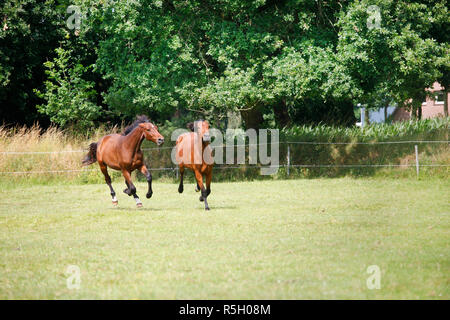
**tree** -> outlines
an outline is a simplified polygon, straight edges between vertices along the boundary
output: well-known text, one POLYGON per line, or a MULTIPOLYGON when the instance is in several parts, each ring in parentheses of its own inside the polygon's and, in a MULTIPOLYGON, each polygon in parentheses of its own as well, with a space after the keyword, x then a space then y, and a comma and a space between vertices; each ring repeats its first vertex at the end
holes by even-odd
POLYGON ((0 103, 15 108, 13 112, 1 109, 0 116, 9 121, 28 115, 27 123, 46 115, 61 125, 71 122, 85 126, 95 121, 132 119, 136 113, 147 113, 154 121, 163 122, 176 115, 192 118, 206 118, 220 125, 229 113, 241 113, 246 128, 273 125, 281 127, 302 123, 354 124, 353 106, 360 103, 369 107, 387 106, 392 100, 420 114, 420 106, 428 87, 438 79, 448 92, 448 15, 446 1, 430 1, 358 0, 354 1, 324 0, 245 1, 167 0, 100 1, 90 0, 48 0, 43 4, 34 0, 23 0, 20 7, 10 0, 1 5, 0 24, 0 103), (66 12, 68 4, 79 6, 81 13, 80 30, 69 30, 65 24, 70 15, 66 12), (45 82, 45 69, 50 77, 45 82), (35 105, 43 112, 38 115, 35 105), (38 97, 30 88, 40 93, 38 97))
POLYGON ((338 24, 341 28, 338 46, 339 60, 350 72, 352 78, 358 80, 359 93, 356 98, 362 103, 371 106, 380 106, 380 101, 388 101, 392 98, 400 105, 412 111, 413 118, 421 115, 421 105, 427 94, 426 89, 432 85, 440 76, 441 58, 444 54, 443 47, 433 38, 430 32, 434 25, 433 14, 442 15, 445 1, 434 1, 432 5, 426 1, 402 1, 382 0, 374 2, 363 0, 354 2, 342 16, 338 24), (369 22, 370 8, 375 9, 379 14, 378 25, 373 27, 369 22))
POLYGON ((94 87, 94 83, 84 80, 83 75, 91 69, 78 63, 71 63, 71 59, 72 51, 61 48, 56 48, 57 55, 53 61, 49 61, 45 63, 47 70, 48 80, 45 81, 45 91, 43 92, 36 90, 37 95, 47 103, 37 106, 38 111, 49 116, 51 121, 61 126, 71 125, 79 129, 84 129, 92 125, 94 120, 98 118, 101 112, 100 107, 96 105, 94 101, 96 94, 94 87))
POLYGON ((443 50, 444 52, 443 56, 438 59, 440 59, 439 64, 439 70, 441 74, 438 78, 437 80, 441 85, 444 90, 443 89, 444 97, 444 115, 447 117, 449 114, 448 97, 450 90, 450 45, 447 43, 446 45, 442 45, 444 46, 443 50))
POLYGON ((63 38, 62 25, 64 21, 60 11, 56 9, 56 2, 52 0, 41 1, 33 0, 24 0, 20 1, 10 0, 1 1, 0 9, 0 119, 7 123, 16 122, 30 124, 38 120, 48 124, 48 120, 37 112, 36 104, 43 102, 33 92, 34 87, 42 89, 45 76, 43 63, 54 56, 54 48, 58 46, 58 42, 63 38))
MULTIPOLYGON (((240 111, 247 127, 259 127, 263 120, 263 114, 273 112, 273 105, 278 119, 285 113, 289 119, 289 111, 304 107, 304 99, 312 99, 307 95, 314 92, 314 99, 327 105, 328 101, 349 101, 350 78, 330 77, 329 70, 343 74, 336 62, 332 48, 336 38, 336 31, 332 28, 343 5, 338 1, 291 0, 280 3, 273 2, 229 0, 221 3, 201 1, 142 1, 99 4, 94 1, 77 1, 90 9, 82 25, 80 37, 87 37, 91 34, 101 34, 103 38, 98 41, 98 57, 95 70, 111 83, 105 95, 105 101, 112 109, 124 114, 134 114, 138 112, 152 113, 164 120, 177 110, 186 110, 219 121, 230 111, 240 111), (319 60, 314 69, 290 69, 291 87, 305 73, 291 74, 304 71, 309 78, 297 92, 286 92, 289 86, 282 83, 282 77, 269 70, 273 67, 280 71, 284 58, 286 63, 300 56, 306 61, 318 56, 319 60), (314 79, 316 71, 322 72, 314 79), (327 94, 318 92, 325 89, 327 94), (296 51, 298 56, 292 55, 296 51)), ((333 116, 338 119, 341 113, 337 113, 333 116)))

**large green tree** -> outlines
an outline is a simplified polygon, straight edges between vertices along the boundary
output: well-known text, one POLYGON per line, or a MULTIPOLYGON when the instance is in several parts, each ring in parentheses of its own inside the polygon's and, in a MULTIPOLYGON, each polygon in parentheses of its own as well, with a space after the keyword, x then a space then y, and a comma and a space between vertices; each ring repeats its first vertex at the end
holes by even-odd
MULTIPOLYGON (((334 46, 337 40, 337 31, 335 27, 340 11, 346 8, 338 1, 295 0, 278 2, 272 1, 148 1, 110 2, 78 1, 79 5, 90 10, 86 11, 87 19, 82 22, 81 37, 88 37, 93 34, 102 36, 98 42, 96 69, 107 80, 111 82, 105 95, 105 102, 113 109, 126 115, 145 112, 167 119, 175 110, 188 111, 217 120, 225 117, 228 111, 240 111, 248 127, 260 127, 264 113, 273 113, 280 125, 288 124, 293 113, 307 105, 306 101, 316 101, 315 105, 340 104, 351 111, 352 79, 346 76, 335 57, 334 46)), ((333 117, 327 114, 328 121, 339 120, 343 113, 337 111, 333 117)), ((317 114, 322 114, 324 110, 317 110, 317 114)))
POLYGON ((434 81, 444 78, 444 69, 445 61, 448 57, 448 44, 444 34, 448 31, 448 18, 446 1, 402 1, 384 0, 374 1, 363 0, 352 2, 347 11, 343 12, 338 24, 340 30, 337 50, 339 62, 347 69, 358 88, 356 100, 370 107, 378 107, 393 100, 412 111, 413 116, 421 116, 421 105, 427 94, 426 88, 431 87, 434 81))
POLYGON ((349 125, 354 123, 353 106, 359 103, 372 107, 385 106, 393 100, 416 111, 426 94, 425 89, 438 79, 448 90, 449 51, 447 1, 339 0, 247 0, 131 0, 125 1, 101 0, 48 0, 44 2, 33 0, 8 0, 1 5, 0 97, 2 119, 16 120, 27 114, 30 122, 38 118, 36 104, 42 113, 61 125, 72 123, 86 126, 96 120, 121 121, 142 112, 148 114, 156 121, 162 122, 176 115, 184 117, 205 117, 220 125, 230 112, 241 113, 246 127, 258 128, 264 125, 288 126, 297 123, 312 123, 323 122, 349 125), (80 23, 75 30, 68 28, 67 21, 74 15, 65 11, 70 4, 80 8, 80 23))
POLYGON ((54 56, 54 50, 58 45, 63 36, 62 26, 64 22, 61 8, 58 9, 57 3, 52 0, 41 1, 35 0, 3 0, 0 5, 0 121, 7 123, 17 122, 30 124, 38 120, 45 122, 49 122, 37 112, 36 105, 42 102, 33 92, 34 88, 42 88, 45 77, 44 67, 43 63, 54 56))

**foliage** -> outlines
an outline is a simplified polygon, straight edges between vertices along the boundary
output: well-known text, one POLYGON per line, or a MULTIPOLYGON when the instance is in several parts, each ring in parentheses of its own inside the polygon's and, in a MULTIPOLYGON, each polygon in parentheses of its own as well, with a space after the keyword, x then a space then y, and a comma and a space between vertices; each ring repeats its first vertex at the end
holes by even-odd
POLYGON ((445 33, 445 28, 438 31, 437 25, 443 26, 444 22, 448 20, 446 1, 402 1, 382 0, 374 1, 363 0, 353 2, 346 12, 342 12, 338 25, 340 29, 338 47, 339 62, 348 69, 352 79, 358 79, 357 86, 357 97, 359 101, 370 107, 387 106, 392 99, 400 105, 414 110, 413 116, 427 95, 425 89, 431 87, 434 81, 443 75, 440 68, 445 62, 439 58, 446 55, 448 43, 436 41, 436 36, 442 39, 445 33), (368 22, 370 18, 370 5, 376 5, 380 15, 379 25, 373 28, 368 22))
POLYGON ((50 117, 51 121, 61 126, 65 126, 72 123, 79 129, 86 128, 93 125, 93 120, 97 119, 100 114, 100 109, 93 100, 96 94, 94 87, 94 83, 83 79, 83 75, 91 69, 80 64, 74 64, 70 62, 72 51, 61 48, 56 48, 57 55, 53 61, 49 61, 45 63, 47 70, 48 79, 45 83, 46 89, 43 93, 36 89, 36 92, 39 97, 45 99, 46 103, 42 105, 37 106, 39 112, 46 114, 50 117))
POLYGON ((132 118, 139 113, 146 113, 159 124, 181 115, 188 120, 202 117, 217 123, 223 122, 229 112, 240 112, 245 127, 259 128, 269 124, 281 128, 299 124, 354 125, 353 106, 360 102, 368 107, 384 107, 393 101, 416 111, 427 93, 425 89, 438 80, 448 88, 449 59, 448 28, 448 9, 445 0, 428 0, 406 1, 382 0, 327 1, 319 0, 251 1, 153 0, 113 1, 79 0, 47 0, 44 5, 34 0, 24 0, 20 6, 12 0, 8 0, 0 8, 4 20, 0 35, 2 50, 0 54, 0 98, 3 106, 13 102, 19 113, 10 116, 3 112, 2 119, 18 121, 19 114, 28 113, 31 120, 36 118, 35 104, 40 104, 40 110, 60 126, 72 123, 84 127, 93 121, 118 123, 132 118), (66 78, 63 84, 54 83, 48 87, 51 74, 45 75, 42 63, 49 67, 48 61, 56 62, 55 50, 58 46, 69 53, 67 71, 71 70, 74 80, 66 78), (65 22, 72 17, 66 11, 68 4, 79 6, 81 13, 80 29, 69 30, 65 22), (57 101, 68 102, 69 90, 80 91, 64 113, 57 101), (48 100, 44 102, 30 91, 34 86, 48 100), (381 21, 373 28, 373 19, 379 14, 381 21), (75 104, 81 104, 83 112, 76 112, 75 104))
POLYGON ((348 142, 352 141, 359 142, 367 142, 371 141, 376 142, 402 140, 409 137, 416 139, 426 136, 431 136, 437 133, 443 141, 448 139, 449 129, 449 118, 435 118, 433 119, 427 119, 419 121, 406 121, 389 124, 379 123, 371 125, 362 129, 358 127, 345 128, 345 127, 321 125, 312 125, 292 126, 281 131, 281 138, 287 141, 291 140, 293 141, 297 140, 317 142, 348 142))
POLYGON ((43 63, 53 57, 55 49, 64 35, 63 20, 57 7, 56 1, 52 0, 41 1, 37 0, 2 0, 0 6, 0 121, 8 123, 12 122, 30 124, 38 120, 48 125, 48 120, 37 112, 35 105, 44 102, 33 93, 34 88, 42 89, 45 76, 43 63))

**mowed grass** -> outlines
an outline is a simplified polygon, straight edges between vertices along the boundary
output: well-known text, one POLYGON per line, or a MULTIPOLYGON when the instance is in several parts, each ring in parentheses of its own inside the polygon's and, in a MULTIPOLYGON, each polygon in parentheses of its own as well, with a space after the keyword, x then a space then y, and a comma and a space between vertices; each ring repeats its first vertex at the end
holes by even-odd
POLYGON ((333 179, 213 183, 209 204, 213 210, 205 212, 192 183, 185 183, 185 192, 179 195, 175 184, 154 183, 154 197, 149 200, 145 199, 146 183, 136 184, 145 208, 137 209, 133 199, 122 193, 123 183, 113 183, 119 197, 119 206, 113 209, 107 185, 2 186, 0 196, 0 299, 284 299, 449 299, 450 254, 449 181, 436 179, 422 181, 403 179, 333 179), (381 270, 381 288, 372 290, 367 287, 367 267, 376 264, 381 270), (66 269, 70 265, 77 265, 81 271, 80 289, 68 289, 66 269))

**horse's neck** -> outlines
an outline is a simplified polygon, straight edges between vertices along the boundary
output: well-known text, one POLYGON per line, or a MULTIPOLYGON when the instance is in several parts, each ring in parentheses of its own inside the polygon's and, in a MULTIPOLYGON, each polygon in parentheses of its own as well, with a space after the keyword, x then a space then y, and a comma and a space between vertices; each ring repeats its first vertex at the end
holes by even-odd
POLYGON ((143 140, 143 132, 141 127, 137 126, 133 131, 126 136, 125 136, 124 140, 126 143, 126 145, 130 147, 133 151, 133 156, 139 150, 143 140))
POLYGON ((200 140, 201 141, 202 151, 206 150, 204 149, 210 144, 205 142, 204 142, 200 135, 201 134, 196 133, 197 137, 196 135, 196 139, 200 140))

